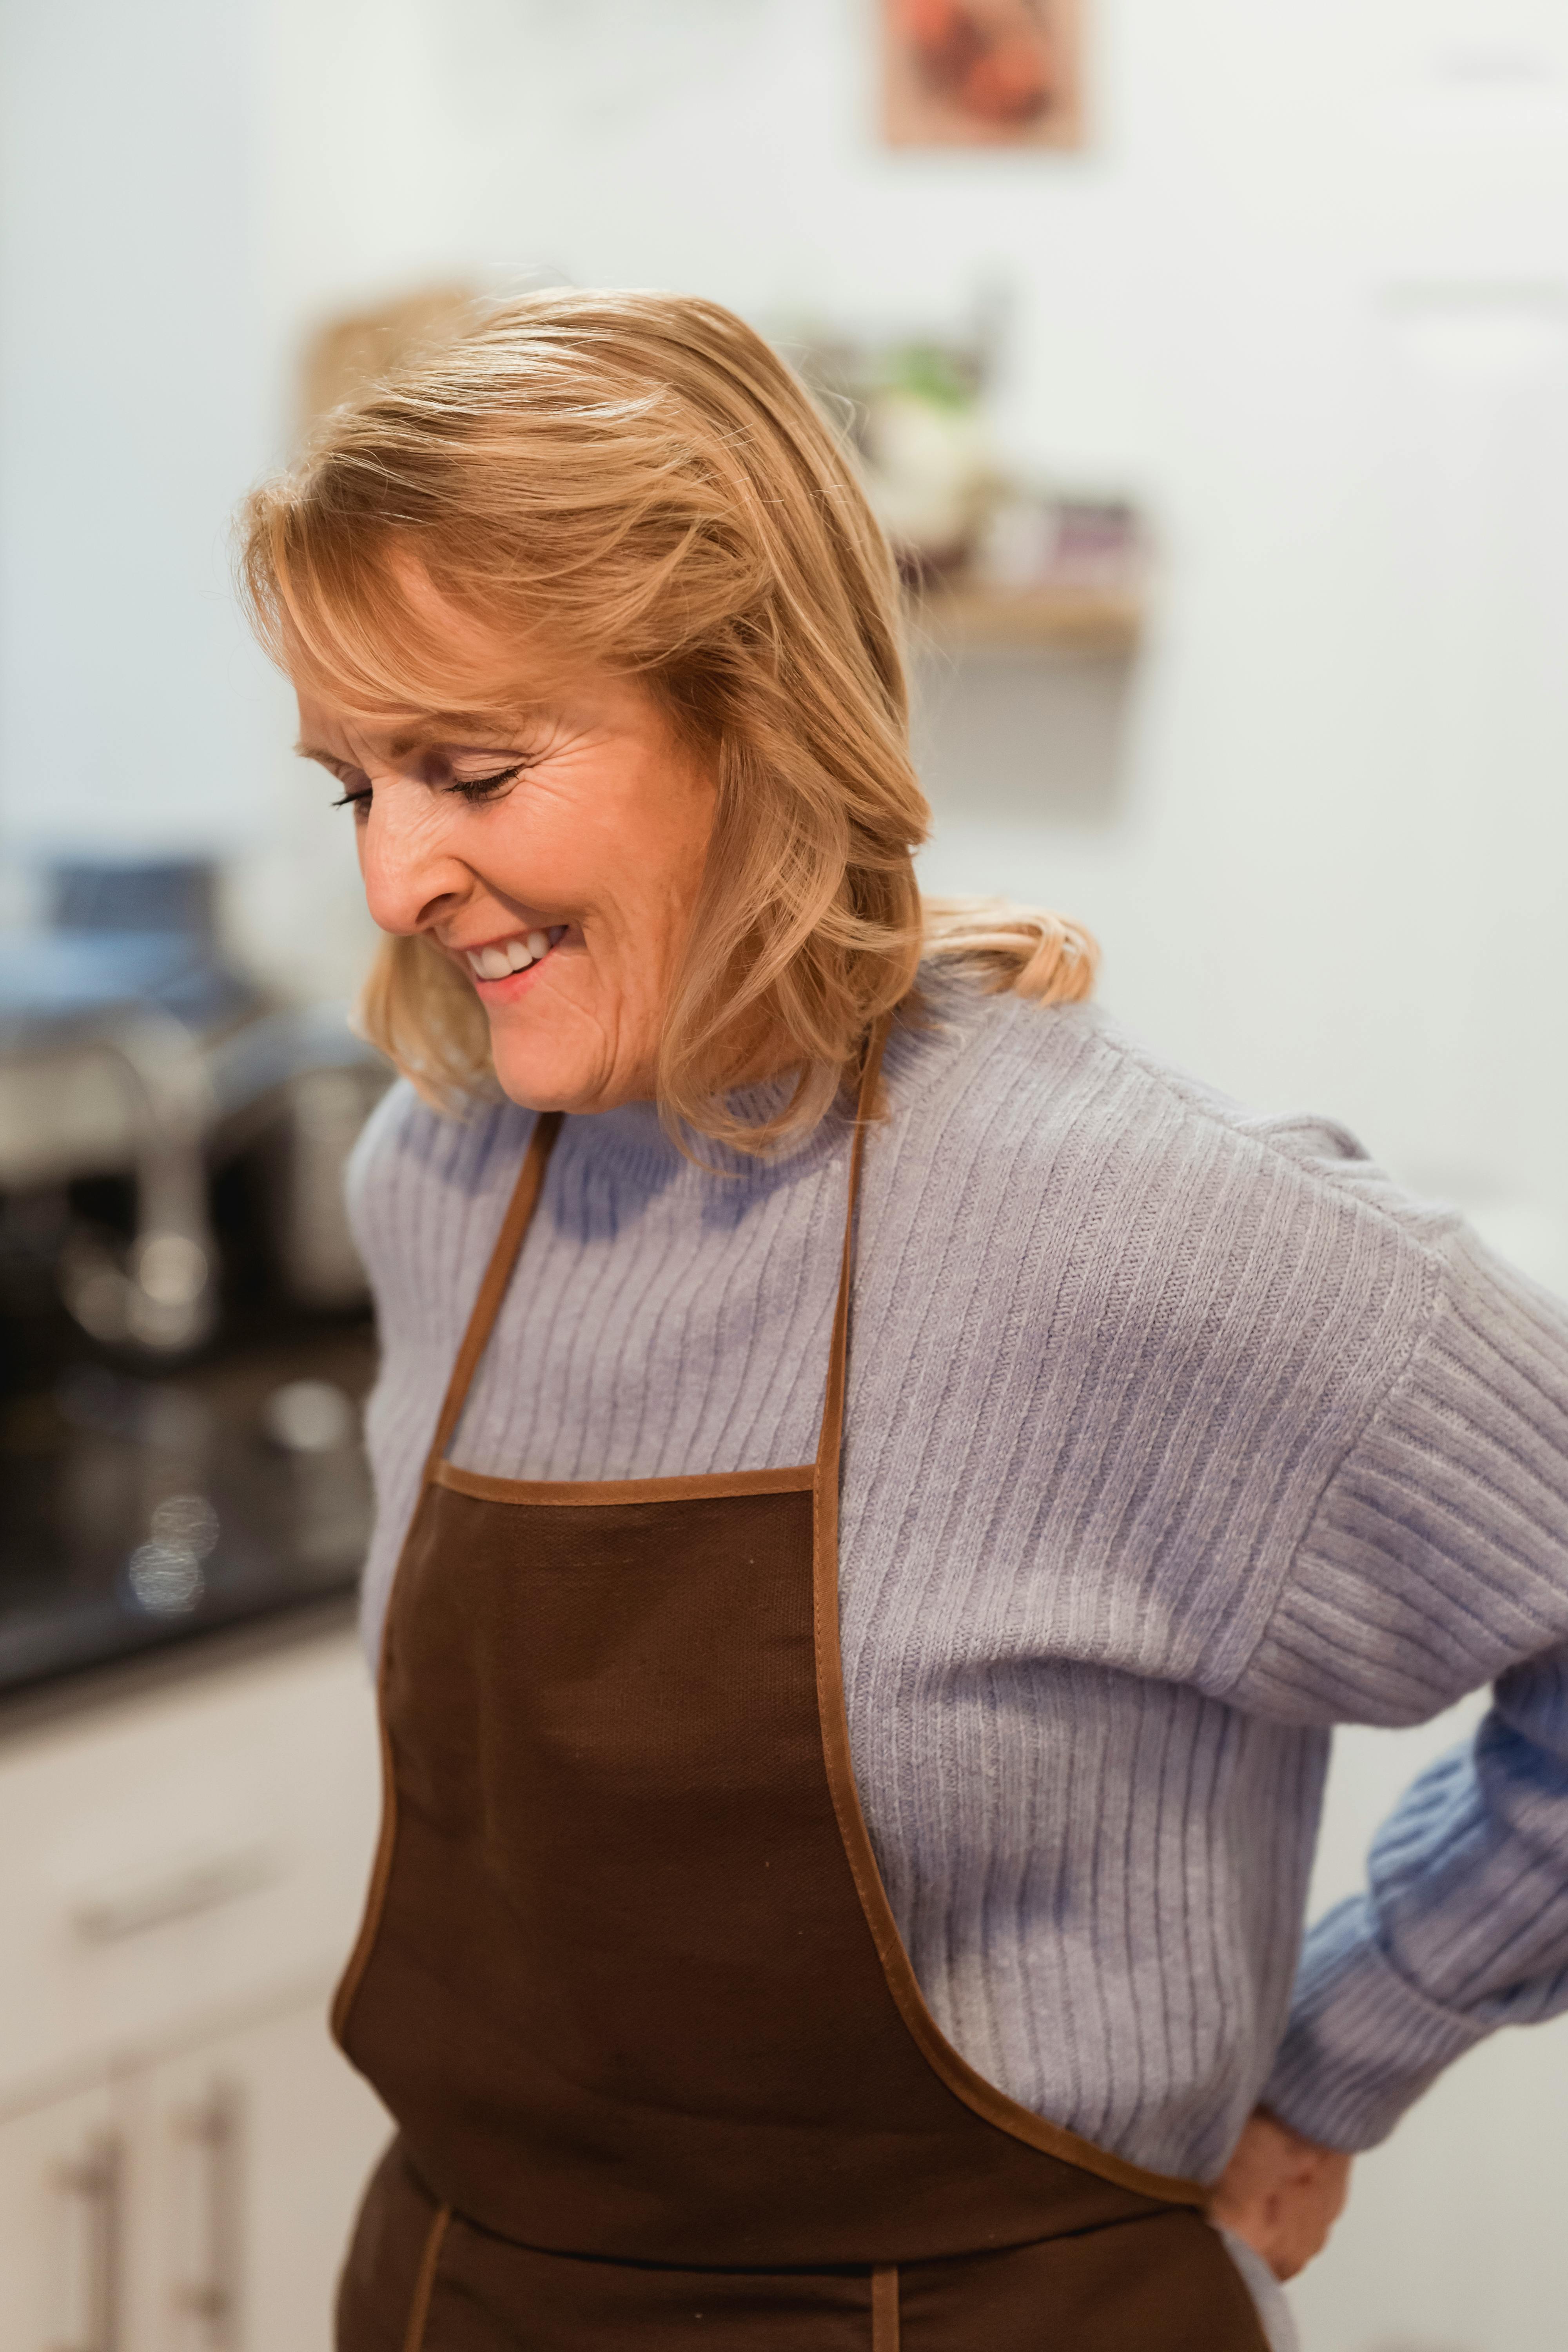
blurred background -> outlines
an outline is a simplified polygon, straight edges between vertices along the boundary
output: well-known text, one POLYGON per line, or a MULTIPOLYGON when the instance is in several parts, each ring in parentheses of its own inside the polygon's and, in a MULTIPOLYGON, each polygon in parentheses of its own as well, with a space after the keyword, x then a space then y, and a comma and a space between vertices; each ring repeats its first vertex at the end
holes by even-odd
MULTIPOLYGON (((374 1727, 349 1621, 369 1505, 356 1423, 374 1348, 338 1192, 343 1157, 385 1078, 344 1020, 370 948, 349 832, 320 773, 291 760, 289 698, 248 642, 228 587, 227 517, 247 483, 288 456, 310 414, 478 296, 549 283, 666 285, 716 297, 783 341, 852 425, 910 584, 922 767, 937 814, 926 887, 1047 899, 1100 935, 1106 1003, 1161 1049, 1257 1105, 1331 1111, 1410 1182, 1460 1201, 1495 1245, 1542 1281, 1568 1289, 1568 17, 1564 0, 0 0, 0 2336, 17 2352, 325 2352, 336 2254, 384 2120, 325 2042, 322 2001, 357 1918, 376 1816, 374 1727)), ((1292 2293, 1308 2352, 1545 2352, 1562 2340, 1557 2219, 1568 2177, 1568 2025, 1499 2037, 1451 2074, 1359 2176, 1333 2247, 1292 2293)), ((1341 1738, 1315 1902, 1349 1890, 1379 1813, 1474 1709, 1416 1734, 1341 1738)))

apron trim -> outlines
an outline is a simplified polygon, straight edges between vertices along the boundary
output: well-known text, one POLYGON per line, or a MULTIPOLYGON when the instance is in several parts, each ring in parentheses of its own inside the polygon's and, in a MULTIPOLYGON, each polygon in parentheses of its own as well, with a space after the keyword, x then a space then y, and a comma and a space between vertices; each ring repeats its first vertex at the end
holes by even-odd
POLYGON ((544 1181, 549 1159, 562 1125, 563 1114, 553 1110, 536 1117, 524 1160, 508 1205, 449 1379, 425 1467, 423 1483, 428 1483, 439 1469, 463 1409, 473 1376, 487 1345, 544 1181))
POLYGON ((835 1554, 818 1548, 816 1565, 816 1622, 819 1712, 826 1768, 844 1849, 889 1992, 911 2036, 932 2072, 983 2119, 1018 2139, 1113 2183, 1166 2203, 1204 2209, 1211 2192, 1200 2183, 1140 2168, 1016 2102, 975 2071, 942 2032, 925 2000, 887 1898, 862 1811, 853 1769, 843 1690, 835 1554))
MULTIPOLYGON (((1211 2192, 1200 2183, 1141 2168, 1021 2105, 979 2074, 945 2037, 925 2001, 889 1902, 864 1816, 854 1772, 844 1691, 839 1624, 838 1501, 857 1211, 867 1129, 891 1016, 880 1021, 867 1045, 851 1147, 840 1276, 817 1454, 815 1465, 663 1480, 521 1482, 458 1470, 444 1459, 531 1220, 562 1121, 559 1112, 539 1116, 447 1387, 423 1480, 486 1501, 603 1506, 714 1495, 805 1491, 813 1495, 813 1627, 819 1725, 826 1773, 842 1845, 888 1990, 918 2050, 939 2080, 982 2119, 1013 2137, 1119 2186, 1163 2203, 1205 2209, 1211 2192)), ((385 1701, 391 1640, 383 1639, 380 1675, 384 1792, 383 1825, 361 1933, 332 2007, 332 2030, 341 2045, 378 1936, 397 1839, 396 1788, 385 1701)))
POLYGON ((360 1933, 336 1990, 330 2012, 330 2031, 346 2057, 346 2035, 349 2020, 377 1938, 392 1873, 398 1832, 397 1786, 385 1702, 390 1637, 384 1633, 377 1679, 377 1716, 380 1738, 382 1785, 382 1811, 380 1830, 360 1933))
MULTIPOLYGON (((444 1460, 535 1210, 563 1115, 552 1111, 538 1116, 454 1362, 420 1481, 420 1496, 447 1466, 444 1460)), ((361 1929, 332 2002, 330 2019, 331 2034, 346 2053, 347 2026, 380 1931, 398 1836, 396 1775, 389 1731, 387 1705, 392 1613, 389 1606, 383 1633, 376 1676, 383 1790, 381 1828, 361 1929)))
POLYGON ((866 1062, 850 1162, 841 1274, 814 1491, 814 1622, 819 1717, 826 1769, 842 1843, 889 1992, 920 2052, 940 2080, 983 2119, 1025 2143, 1132 2191, 1172 2204, 1205 2207, 1210 2194, 1201 2184, 1134 2166, 1018 2104, 976 2072, 943 2035, 925 2000, 889 1905, 868 1831, 854 1772, 843 1684, 838 1568, 838 1501, 857 1208, 868 1104, 873 1100, 888 1026, 884 1021, 874 1034, 866 1062))
POLYGON ((443 2243, 451 2218, 451 2207, 443 2205, 436 2212, 427 2236, 410 2305, 403 2352, 422 2352, 443 2243))
POLYGON ((477 1499, 509 1504, 561 1507, 631 1505, 811 1490, 817 1475, 814 1465, 728 1473, 605 1481, 519 1481, 468 1471, 443 1461, 431 1475, 434 1484, 477 1499))
POLYGON ((898 2267, 879 2266, 873 2269, 871 2276, 871 2352, 900 2352, 900 2294, 898 2267))

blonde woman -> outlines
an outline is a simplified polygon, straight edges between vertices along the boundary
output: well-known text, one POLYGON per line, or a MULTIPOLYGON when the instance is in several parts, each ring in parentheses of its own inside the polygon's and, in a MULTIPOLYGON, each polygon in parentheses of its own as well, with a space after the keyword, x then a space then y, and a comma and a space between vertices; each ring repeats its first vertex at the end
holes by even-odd
POLYGON ((370 1425, 380 1510, 365 1597, 386 1736, 385 1828, 335 2028, 399 2126, 366 2197, 340 2296, 342 2352, 546 2352, 619 2344, 921 2352, 1253 2352, 1288 2328, 1273 2285, 1321 2244, 1359 2149, 1492 2025, 1550 2012, 1567 1984, 1568 1326, 1559 1309, 1485 1258, 1453 1216, 1405 1197, 1333 1126, 1255 1118, 1164 1066, 1088 1009, 1094 950, 1070 924, 996 906, 921 906, 911 861, 928 816, 908 755, 894 572, 839 446, 779 359, 714 305, 656 295, 559 294, 516 302, 332 417, 301 470, 252 500, 246 562, 254 610, 300 694, 303 751, 336 778, 385 946, 365 1003, 369 1028, 405 1074, 360 1147, 353 1192, 384 1345, 370 1425), (1428 1775, 1379 1843, 1367 1893, 1300 1937, 1330 1726, 1415 1721, 1492 1677, 1498 1703, 1476 1745, 1428 1775))

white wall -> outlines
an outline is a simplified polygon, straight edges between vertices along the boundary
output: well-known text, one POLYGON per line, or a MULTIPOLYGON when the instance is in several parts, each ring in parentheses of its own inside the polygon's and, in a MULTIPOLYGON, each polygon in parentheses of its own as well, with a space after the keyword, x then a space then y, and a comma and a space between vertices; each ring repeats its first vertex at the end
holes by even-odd
POLYGON ((931 883, 1032 890, 1070 904, 1104 935, 1110 1001, 1173 1051, 1251 1097, 1333 1107, 1418 1180, 1510 1206, 1521 1247, 1568 1280, 1568 1103, 1552 1081, 1567 1044, 1568 796, 1559 787, 1568 740, 1559 647, 1568 515, 1568 15, 1552 0, 1106 1, 1091 14, 1093 146, 1084 157, 890 153, 878 147, 868 10, 854 0, 275 0, 265 342, 281 351, 305 317, 411 276, 506 278, 539 265, 581 280, 698 287, 760 319, 960 319, 984 286, 1012 288, 1016 306, 997 425, 1019 461, 1143 491, 1162 527, 1166 578, 1115 808, 1037 823, 979 773, 944 799, 931 883))
MULTIPOLYGON (((1109 1001, 1156 1043, 1249 1098, 1338 1111, 1415 1181, 1460 1191, 1537 1269, 1568 1284, 1568 8, 1542 0, 1090 0, 1092 146, 1085 156, 886 152, 877 145, 868 9, 845 0, 4 0, 0 187, 0 801, 11 843, 63 834, 249 844, 241 898, 247 939, 278 970, 329 984, 361 953, 346 843, 311 777, 289 771, 277 696, 237 646, 219 595, 218 527, 230 498, 286 438, 291 361, 307 329, 342 304, 447 276, 503 284, 528 271, 700 289, 766 321, 957 322, 988 285, 1016 296, 996 425, 1017 461, 1144 495, 1164 546, 1157 622, 1124 709, 1101 675, 1034 688, 976 677, 1008 756, 943 764, 931 883, 1052 898, 1100 930, 1109 1001), (1114 789, 1062 793, 1053 772, 1119 724, 1124 758, 1114 789)), ((1381 2158, 1363 2233, 1310 2295, 1316 2352, 1394 2342, 1545 2347, 1544 2258, 1521 2305, 1461 2312, 1429 2247, 1463 2242, 1466 2145, 1503 2116, 1520 2174, 1563 2182, 1544 2060, 1485 2053, 1381 2158), (1459 2200, 1394 2261, 1388 2221, 1436 2179, 1459 2200), (1369 2336, 1379 2278, 1394 2301, 1369 2336)), ((1337 1780, 1328 1876, 1352 1872, 1370 1806, 1403 1765, 1356 1741, 1337 1780)))
POLYGON ((1109 1001, 1180 1056, 1250 1097, 1336 1108, 1416 1180, 1491 1204, 1539 1269, 1568 1282, 1568 1095, 1552 1081, 1568 1045, 1568 796, 1561 790, 1568 729, 1558 645, 1568 557, 1568 15, 1557 0, 1103 0, 1090 10, 1093 143, 1085 156, 888 152, 876 143, 872 40, 862 0, 233 0, 227 7, 5 0, 0 178, 0 799, 10 844, 79 838, 248 844, 247 936, 280 969, 337 929, 347 963, 361 952, 345 845, 267 746, 287 722, 226 605, 222 530, 233 494, 286 443, 294 356, 310 324, 365 295, 449 276, 502 284, 539 266, 578 279, 698 287, 762 320, 960 320, 987 287, 1015 299, 996 419, 1019 462, 1144 493, 1162 530, 1165 576, 1113 800, 1053 813, 1049 776, 1062 737, 1001 690, 992 725, 1018 736, 1012 780, 943 772, 931 884, 1025 890, 1068 903, 1104 936, 1109 1001))
POLYGON ((258 676, 226 593, 224 531, 230 505, 268 444, 255 280, 254 88, 244 6, 178 0, 124 9, 100 0, 5 0, 0 8, 0 818, 6 849, 28 844, 228 847, 251 833, 267 769, 256 717, 258 676))

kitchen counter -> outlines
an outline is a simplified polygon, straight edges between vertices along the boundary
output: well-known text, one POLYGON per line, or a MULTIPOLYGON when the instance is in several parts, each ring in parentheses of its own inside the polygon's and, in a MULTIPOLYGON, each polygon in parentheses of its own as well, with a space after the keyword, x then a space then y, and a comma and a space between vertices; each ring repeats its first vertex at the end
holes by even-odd
POLYGON ((126 1661, 187 1648, 203 1638, 298 1612, 311 1613, 352 1593, 365 1553, 372 1515, 369 1473, 359 1434, 359 1408, 374 1375, 374 1336, 367 1321, 303 1326, 166 1373, 137 1373, 87 1360, 67 1369, 47 1391, 13 1398, 0 1413, 0 1699, 126 1661))

